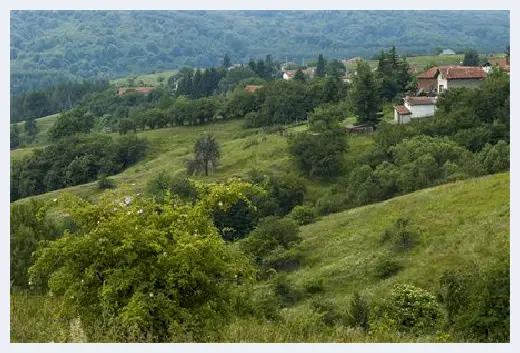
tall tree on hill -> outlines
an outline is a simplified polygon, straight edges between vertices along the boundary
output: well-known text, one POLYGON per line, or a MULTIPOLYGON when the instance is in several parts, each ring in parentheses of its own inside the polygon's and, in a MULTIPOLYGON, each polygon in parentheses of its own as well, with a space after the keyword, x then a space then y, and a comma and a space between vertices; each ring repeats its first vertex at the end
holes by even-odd
POLYGON ((319 77, 325 77, 326 73, 326 65, 325 60, 322 54, 319 54, 318 60, 316 68, 316 76, 319 77))
POLYGON ((197 68, 193 77, 193 90, 192 94, 193 98, 198 98, 202 96, 201 92, 202 76, 201 70, 197 68))
POLYGON ((473 67, 479 66, 479 56, 476 50, 472 49, 468 49, 464 54, 463 65, 466 66, 475 66, 473 67))
POLYGON ((228 54, 226 53, 223 60, 223 66, 224 68, 228 68, 232 66, 231 60, 228 54))
POLYGON ((265 74, 263 78, 267 81, 269 81, 273 79, 276 71, 276 68, 271 56, 272 55, 266 55, 265 62, 265 74))
POLYGON ((205 176, 207 176, 210 168, 215 169, 217 162, 220 157, 220 148, 215 138, 211 135, 205 135, 200 137, 196 142, 194 147, 195 159, 194 161, 196 166, 195 171, 199 170, 203 171, 205 176))
POLYGON ((352 99, 351 103, 356 116, 357 116, 357 122, 361 124, 366 123, 377 123, 378 119, 378 113, 380 109, 380 97, 378 83, 367 62, 357 62, 357 75, 354 76, 352 89, 352 93, 349 95, 352 99))
POLYGON ((256 73, 257 73, 257 67, 256 63, 253 58, 250 58, 248 65, 251 69, 252 70, 256 73))
POLYGON ((306 80, 305 74, 303 72, 301 68, 298 68, 294 76, 294 80, 300 82, 305 82, 306 80))

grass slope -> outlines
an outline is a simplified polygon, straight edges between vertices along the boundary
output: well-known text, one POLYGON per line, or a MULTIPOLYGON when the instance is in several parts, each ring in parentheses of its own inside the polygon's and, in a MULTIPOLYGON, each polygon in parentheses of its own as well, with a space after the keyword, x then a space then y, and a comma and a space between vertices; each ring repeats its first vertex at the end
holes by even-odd
MULTIPOLYGON (((508 172, 422 190, 383 202, 330 215, 315 223, 301 228, 302 242, 299 247, 305 255, 306 262, 302 268, 289 274, 288 279, 297 289, 322 279, 324 283, 324 298, 329 299, 341 309, 346 309, 353 293, 357 290, 371 301, 385 296, 393 285, 399 283, 413 284, 435 293, 438 285, 439 278, 444 270, 470 264, 480 265, 488 263, 499 254, 509 253, 510 198, 509 194, 510 176, 508 172), (384 280, 377 279, 373 273, 378 257, 388 251, 388 246, 382 243, 381 238, 385 230, 389 228, 398 217, 408 217, 419 235, 419 244, 398 257, 405 267, 394 276, 384 280)), ((303 301, 296 306, 284 311, 288 324, 271 323, 239 320, 228 329, 230 341, 259 342, 331 341, 347 342, 368 340, 355 331, 333 330, 327 333, 312 330, 312 326, 300 323, 313 315, 308 301, 303 301)), ((428 341, 436 338, 422 337, 418 341, 428 341)))
MULTIPOLYGON (((297 287, 323 278, 325 290, 324 296, 341 308, 345 308, 354 291, 359 291, 371 300, 385 295, 394 283, 409 283, 435 292, 439 277, 443 270, 468 264, 482 264, 488 262, 500 253, 509 252, 509 173, 503 173, 423 190, 376 204, 346 211, 326 217, 316 223, 300 228, 303 241, 299 246, 306 256, 306 264, 299 270, 290 274, 289 279, 297 287), (401 256, 405 268, 395 276, 385 280, 377 280, 372 274, 375 259, 387 249, 381 242, 381 235, 397 217, 408 217, 421 236, 417 246, 401 256)), ((382 331, 375 337, 369 337, 356 330, 341 327, 331 328, 313 326, 315 318, 306 300, 292 308, 281 311, 286 324, 241 319, 224 328, 227 342, 340 342, 395 341, 409 340, 422 341, 435 341, 435 337, 403 338, 382 331)), ((57 303, 55 298, 17 294, 11 294, 11 342, 48 342, 52 340, 64 340, 64 324, 51 320, 51 307, 57 303)), ((263 282, 258 288, 261 292, 267 286, 263 282)))
MULTIPOLYGON (((185 126, 141 131, 136 135, 148 139, 150 148, 145 159, 117 175, 111 176, 114 180, 119 189, 130 194, 144 191, 148 181, 162 171, 166 171, 172 174, 183 174, 185 169, 185 161, 193 157, 193 147, 197 138, 206 132, 214 134, 221 147, 221 158, 217 171, 207 177, 197 175, 194 179, 210 182, 224 180, 230 177, 243 175, 254 168, 276 172, 282 172, 292 169, 287 148, 287 138, 276 134, 265 134, 262 129, 245 129, 241 120, 218 122, 200 126, 189 127, 185 126)), ((94 199, 101 193, 97 189, 96 182, 90 183, 50 192, 35 197, 41 199, 47 199, 57 197, 64 192, 70 192, 79 196, 94 199)), ((351 135, 349 139, 349 151, 345 157, 349 160, 353 159, 374 143, 372 135, 351 135)), ((311 194, 319 195, 320 191, 329 186, 316 182, 309 182, 311 194)), ((31 148, 11 150, 11 160, 31 153, 31 148)), ((305 129, 304 125, 290 129, 296 131, 305 129)))

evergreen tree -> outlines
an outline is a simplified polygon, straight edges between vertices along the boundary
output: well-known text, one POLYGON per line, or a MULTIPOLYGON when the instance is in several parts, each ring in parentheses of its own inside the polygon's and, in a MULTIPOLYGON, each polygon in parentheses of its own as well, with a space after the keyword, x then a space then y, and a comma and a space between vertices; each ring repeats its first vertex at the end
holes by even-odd
POLYGON ((300 82, 305 82, 306 80, 306 79, 305 75, 301 69, 302 68, 298 68, 294 76, 294 80, 300 82))
POLYGON ((256 62, 252 59, 254 58, 250 58, 250 60, 248 64, 248 65, 251 69, 252 70, 256 73, 257 73, 257 67, 256 62))
POLYGON ((36 122, 34 118, 31 118, 26 120, 24 125, 24 129, 27 135, 31 136, 29 137, 33 137, 36 135, 37 129, 36 122))
POLYGON ((353 80, 352 94, 350 96, 352 100, 352 106, 357 117, 357 122, 361 124, 370 122, 373 123, 377 123, 378 119, 378 113, 380 109, 380 103, 379 88, 376 79, 373 74, 369 65, 365 62, 358 62, 357 67, 357 73, 353 80))
POLYGON ((463 65, 466 66, 479 66, 479 56, 476 50, 472 49, 468 50, 464 53, 463 65))
POLYGON ((265 79, 266 75, 266 66, 263 59, 260 59, 256 64, 256 71, 255 71, 258 76, 265 79))
POLYGON ((198 98, 202 97, 202 89, 201 91, 202 85, 202 75, 201 70, 197 68, 193 77, 193 87, 191 95, 194 98, 198 98))
POLYGON ((228 54, 225 54, 223 61, 223 66, 224 68, 228 68, 232 66, 231 60, 228 54))
POLYGON ((393 47, 389 50, 388 56, 392 69, 397 69, 399 61, 399 58, 396 52, 396 50, 395 46, 391 46, 393 47))
POLYGON ((319 54, 318 60, 316 68, 316 76, 319 77, 325 77, 326 71, 326 65, 325 60, 322 54, 319 54))
POLYGON ((266 55, 265 62, 265 75, 264 79, 267 81, 268 81, 272 80, 276 71, 276 68, 271 56, 272 55, 266 55))

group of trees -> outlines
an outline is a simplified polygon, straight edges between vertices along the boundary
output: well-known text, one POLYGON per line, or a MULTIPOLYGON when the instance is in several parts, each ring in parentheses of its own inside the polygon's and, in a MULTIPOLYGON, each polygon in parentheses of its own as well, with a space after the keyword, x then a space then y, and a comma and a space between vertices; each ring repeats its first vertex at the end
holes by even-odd
POLYGON ((129 166, 134 164, 143 157, 147 145, 145 140, 130 136, 114 139, 108 136, 98 135, 76 135, 61 139, 54 144, 44 148, 36 150, 33 155, 28 156, 21 160, 11 162, 11 201, 29 196, 40 194, 65 187, 86 183, 97 179, 99 175, 112 175, 120 172, 129 166))

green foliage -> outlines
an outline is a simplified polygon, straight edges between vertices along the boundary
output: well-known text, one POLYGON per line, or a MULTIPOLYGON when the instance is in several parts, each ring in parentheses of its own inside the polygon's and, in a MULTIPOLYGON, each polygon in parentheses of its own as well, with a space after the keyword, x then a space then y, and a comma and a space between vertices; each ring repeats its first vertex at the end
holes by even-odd
POLYGON ((505 141, 501 140, 495 145, 486 144, 482 150, 478 155, 478 159, 482 164, 488 173, 492 174, 503 171, 509 170, 510 160, 510 147, 505 141))
POLYGON ((225 210, 218 207, 213 214, 215 225, 218 229, 224 240, 229 241, 233 241, 245 237, 254 227, 258 221, 257 212, 250 203, 243 200, 238 200, 238 201, 225 210))
POLYGON ((10 149, 12 149, 16 148, 20 146, 20 138, 19 131, 16 124, 10 126, 10 149))
POLYGON ((80 110, 73 110, 63 114, 60 114, 54 125, 49 132, 49 135, 52 140, 56 141, 64 137, 71 136, 76 134, 85 133, 90 133, 94 125, 94 118, 92 114, 84 113, 84 109, 80 110))
POLYGON ((377 258, 374 269, 374 274, 376 278, 383 280, 391 277, 396 275, 403 267, 400 261, 393 256, 392 254, 388 253, 384 253, 377 258))
POLYGON ((219 200, 224 200, 226 206, 241 198, 246 184, 232 181, 223 187, 218 185, 207 187, 203 197, 197 204, 177 206, 172 202, 157 204, 148 199, 136 198, 118 203, 111 194, 95 205, 74 197, 60 198, 59 205, 68 211, 78 224, 80 237, 65 232, 61 238, 48 243, 37 251, 37 259, 30 272, 33 283, 47 283, 54 294, 63 298, 58 315, 67 318, 79 316, 88 338, 92 335, 95 327, 103 330, 118 329, 124 335, 118 340, 159 342, 184 340, 189 336, 198 341, 202 341, 215 334, 231 315, 236 289, 242 283, 247 283, 254 274, 246 257, 224 244, 210 217, 219 200))
POLYGON ((322 293, 325 291, 323 280, 321 277, 320 279, 316 279, 309 282, 305 283, 305 291, 310 294, 312 295, 322 293))
POLYGON ((40 209, 44 205, 33 200, 23 203, 11 204, 10 209, 10 275, 11 287, 23 289, 34 288, 29 280, 27 271, 34 262, 33 253, 37 248, 40 241, 51 240, 55 239, 58 235, 58 227, 56 223, 47 217, 45 211, 40 209))
POLYGON ((107 175, 103 174, 101 174, 98 179, 97 184, 99 190, 111 189, 115 187, 114 182, 113 180, 107 177, 107 175))
POLYGON ((479 56, 477 51, 473 49, 472 49, 465 51, 464 55, 463 64, 461 65, 466 66, 479 66, 479 56))
POLYGON ((317 216, 315 212, 315 209, 309 206, 297 205, 292 210, 290 214, 290 217, 294 220, 300 225, 304 225, 308 224, 313 223, 317 220, 317 216))
POLYGON ((351 103, 359 124, 372 123, 378 123, 378 113, 381 107, 380 96, 381 98, 379 84, 371 70, 370 66, 365 61, 358 61, 357 66, 357 73, 354 77, 352 85, 352 89, 350 95, 352 103, 351 103))
POLYGON ((182 199, 188 201, 195 201, 198 199, 199 193, 194 183, 188 179, 180 177, 173 177, 165 171, 162 171, 156 176, 148 181, 146 189, 149 196, 151 196, 159 203, 163 203, 166 199, 169 193, 179 196, 182 199))
POLYGON ((325 325, 330 326, 339 326, 345 324, 348 320, 345 314, 339 311, 338 307, 334 303, 329 300, 321 298, 320 299, 316 299, 311 302, 314 311, 320 315, 321 320, 325 325))
POLYGON ((301 289, 295 286, 290 282, 288 280, 286 276, 280 276, 275 277, 274 284, 274 293, 278 298, 281 306, 286 307, 295 305, 299 300, 303 299, 304 293, 301 289))
POLYGON ((370 313, 370 309, 368 304, 366 300, 357 292, 355 292, 349 304, 349 325, 356 327, 360 327, 365 330, 368 330, 370 327, 369 323, 370 313))
POLYGON ((107 136, 97 135, 76 135, 59 140, 56 144, 37 150, 33 154, 13 163, 11 167, 11 201, 25 197, 39 194, 67 186, 71 186, 96 180, 99 174, 111 175, 119 172, 143 158, 147 147, 146 140, 131 136, 125 136, 115 139, 107 136))
POLYGON ((309 177, 314 177, 330 179, 340 175, 343 169, 343 153, 347 150, 346 135, 343 129, 338 128, 317 133, 302 132, 289 139, 289 151, 298 169, 309 177))
POLYGON ((298 226, 293 220, 286 218, 281 218, 273 216, 261 218, 256 228, 242 241, 241 246, 245 251, 253 256, 259 263, 274 250, 278 247, 282 247, 288 249, 293 245, 298 243, 302 240, 298 234, 298 226))
POLYGON ((194 170, 189 169, 189 174, 191 174, 199 172, 203 172, 205 176, 208 176, 210 169, 216 170, 217 162, 220 157, 220 149, 219 145, 213 136, 208 134, 200 137, 197 140, 194 147, 194 151, 195 157, 193 161, 194 163, 194 170))
POLYGON ((399 328, 405 330, 412 330, 413 332, 420 333, 434 332, 439 325, 442 319, 443 313, 440 306, 436 301, 435 296, 423 289, 407 284, 395 285, 391 291, 388 310, 389 310, 389 316, 395 320, 399 328))
POLYGON ((326 71, 326 63, 324 58, 322 54, 320 54, 318 58, 316 69, 316 73, 315 73, 317 77, 325 77, 326 71))
POLYGON ((399 95, 404 95, 411 87, 412 79, 412 75, 408 72, 409 66, 405 58, 399 57, 394 46, 386 52, 382 49, 379 59, 377 70, 378 77, 381 81, 381 96, 388 101, 392 101, 399 95))
POLYGON ((33 139, 37 132, 37 128, 35 119, 34 118, 32 119, 26 119, 24 126, 24 132, 33 139))
POLYGON ((301 68, 298 68, 295 74, 293 79, 296 81, 300 82, 304 82, 306 81, 306 77, 301 68))
POLYGON ((394 249, 398 251, 409 249, 417 245, 418 241, 418 234, 410 226, 410 218, 398 218, 391 227, 384 232, 382 238, 383 242, 387 243, 387 242, 391 243, 394 249))

